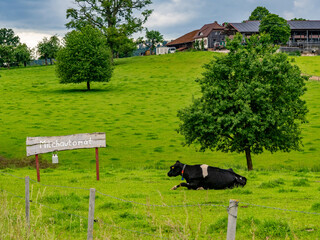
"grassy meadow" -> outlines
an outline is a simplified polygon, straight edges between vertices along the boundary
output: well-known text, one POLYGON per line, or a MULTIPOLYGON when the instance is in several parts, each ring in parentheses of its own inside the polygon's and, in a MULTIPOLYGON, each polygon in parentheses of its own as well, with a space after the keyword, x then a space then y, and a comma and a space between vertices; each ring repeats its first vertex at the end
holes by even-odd
MULTIPOLYGON (((108 197, 97 193, 96 204, 96 217, 100 219, 95 225, 95 239, 125 239, 129 238, 152 239, 158 236, 168 239, 226 239, 227 210, 223 207, 209 206, 205 204, 228 205, 229 199, 240 199, 238 215, 237 239, 320 239, 319 215, 282 211, 254 206, 247 203, 301 211, 320 213, 320 120, 319 116, 320 82, 314 81, 307 82, 308 91, 304 97, 309 107, 308 123, 303 126, 304 147, 301 152, 282 153, 253 155, 254 172, 247 173, 245 154, 211 152, 196 152, 194 146, 182 147, 183 138, 176 131, 178 125, 177 110, 190 104, 193 96, 198 97, 200 88, 194 80, 201 76, 203 64, 209 62, 218 53, 196 52, 158 56, 138 57, 116 60, 114 74, 109 83, 92 83, 92 91, 86 91, 85 83, 77 85, 62 85, 58 83, 54 66, 22 68, 0 71, 0 150, 1 162, 11 158, 19 162, 26 156, 25 143, 27 136, 55 136, 81 133, 106 132, 108 148, 100 149, 100 182, 95 181, 95 162, 93 149, 59 152, 59 167, 41 169, 41 184, 89 188, 93 187, 105 194, 140 203, 161 205, 204 204, 194 207, 165 207, 145 206, 108 197), (190 191, 183 189, 169 191, 171 187, 179 183, 180 179, 166 177, 169 167, 177 160, 189 164, 203 163, 224 168, 232 167, 237 172, 247 177, 249 183, 243 188, 219 191, 190 191)), ((0 239, 51 239, 77 239, 86 237, 86 221, 89 194, 87 190, 46 187, 32 183, 31 232, 24 225, 24 200, 13 197, 5 191, 24 196, 24 181, 4 174, 0 174, 0 198, 7 210, 0 213, 0 239), (36 204, 41 203, 55 209, 86 217, 70 216, 36 204)), ((320 75, 320 57, 298 57, 294 60, 305 74, 320 75)), ((28 176, 36 180, 35 166, 16 168, 11 160, 9 165, 2 164, 3 171, 21 177, 28 176)), ((42 159, 50 161, 52 154, 42 154, 42 159)), ((34 161, 32 156, 26 160, 34 161)))

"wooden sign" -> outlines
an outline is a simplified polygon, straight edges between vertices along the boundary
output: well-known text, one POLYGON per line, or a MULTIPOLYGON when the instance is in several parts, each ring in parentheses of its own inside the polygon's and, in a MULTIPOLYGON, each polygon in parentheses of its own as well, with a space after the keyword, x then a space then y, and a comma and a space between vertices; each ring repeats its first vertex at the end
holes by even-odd
POLYGON ((106 147, 106 137, 105 133, 93 133, 91 134, 87 133, 82 134, 78 134, 62 136, 42 137, 27 137, 26 144, 27 156, 35 155, 36 160, 37 178, 38 182, 40 182, 40 174, 39 159, 38 154, 52 152, 68 150, 80 149, 87 148, 95 148, 96 162, 96 170, 97 180, 99 180, 99 159, 98 148, 106 147))
POLYGON ((97 148, 106 147, 106 137, 105 133, 86 133, 82 134, 78 134, 62 136, 42 137, 27 137, 26 144, 27 156, 30 156, 44 153, 60 151, 77 149, 92 148, 97 148))

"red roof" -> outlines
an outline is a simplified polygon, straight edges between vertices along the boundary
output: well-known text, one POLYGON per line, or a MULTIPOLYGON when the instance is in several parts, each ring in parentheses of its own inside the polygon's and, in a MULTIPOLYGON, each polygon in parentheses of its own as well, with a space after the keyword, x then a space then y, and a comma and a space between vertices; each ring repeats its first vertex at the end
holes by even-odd
POLYGON ((204 25, 196 34, 194 37, 194 39, 206 37, 208 37, 210 33, 214 30, 224 30, 224 27, 220 25, 215 21, 214 23, 204 25))
POLYGON ((194 40, 194 38, 195 34, 200 30, 195 30, 193 31, 188 33, 174 40, 167 44, 167 46, 169 46, 179 44, 187 43, 195 41, 194 40))

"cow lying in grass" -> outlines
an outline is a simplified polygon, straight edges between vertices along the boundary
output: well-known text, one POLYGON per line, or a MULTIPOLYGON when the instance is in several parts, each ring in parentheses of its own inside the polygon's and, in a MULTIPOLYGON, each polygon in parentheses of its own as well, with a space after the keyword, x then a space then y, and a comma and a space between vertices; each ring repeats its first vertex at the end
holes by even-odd
POLYGON ((178 185, 174 186, 171 190, 175 190, 179 187, 186 187, 189 189, 199 190, 202 189, 223 189, 236 187, 241 186, 245 186, 247 179, 244 177, 237 174, 231 169, 222 169, 214 167, 209 166, 204 164, 202 165, 189 165, 183 164, 177 161, 174 165, 170 167, 170 171, 168 172, 168 176, 172 177, 180 175, 186 179, 187 183, 182 182, 178 185))

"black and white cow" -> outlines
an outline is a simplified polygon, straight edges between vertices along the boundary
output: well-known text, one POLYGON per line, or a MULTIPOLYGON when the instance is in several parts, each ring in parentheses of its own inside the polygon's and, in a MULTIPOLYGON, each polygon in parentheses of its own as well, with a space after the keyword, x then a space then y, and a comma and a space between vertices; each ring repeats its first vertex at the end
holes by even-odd
POLYGON ((170 171, 168 172, 168 176, 172 177, 180 175, 186 179, 187 183, 183 182, 178 185, 174 186, 171 190, 175 190, 179 187, 186 187, 189 189, 193 189, 197 190, 202 189, 223 189, 236 187, 241 186, 245 186, 247 179, 244 177, 237 174, 231 169, 221 169, 216 167, 212 167, 204 164, 200 165, 188 165, 181 163, 178 160, 175 164, 170 167, 170 171))

